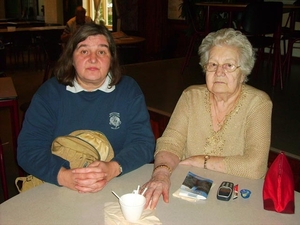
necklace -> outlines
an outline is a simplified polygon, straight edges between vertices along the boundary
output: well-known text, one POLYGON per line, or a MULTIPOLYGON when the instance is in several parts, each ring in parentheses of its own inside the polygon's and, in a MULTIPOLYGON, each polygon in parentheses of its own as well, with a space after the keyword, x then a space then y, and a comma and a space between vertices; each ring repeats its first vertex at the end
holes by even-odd
POLYGON ((213 101, 212 103, 214 108, 214 112, 217 123, 217 125, 219 128, 223 126, 224 122, 225 121, 227 117, 233 109, 234 109, 237 102, 239 98, 239 95, 238 97, 234 102, 231 107, 228 108, 225 112, 225 114, 221 120, 219 120, 219 116, 218 116, 216 104, 213 101))
POLYGON ((217 121, 217 126, 220 128, 223 124, 225 120, 227 115, 226 115, 220 120, 219 121, 218 116, 215 104, 213 102, 213 105, 215 113, 215 117, 217 121))

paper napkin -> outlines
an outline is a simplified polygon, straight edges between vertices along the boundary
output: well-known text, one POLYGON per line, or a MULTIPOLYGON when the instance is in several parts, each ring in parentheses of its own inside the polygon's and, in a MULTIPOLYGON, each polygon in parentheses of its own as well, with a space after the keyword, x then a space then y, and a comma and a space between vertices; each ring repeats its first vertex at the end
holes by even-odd
POLYGON ((136 224, 143 225, 160 225, 162 224, 158 218, 153 214, 155 214, 155 210, 145 209, 142 214, 141 218, 137 222, 133 223, 127 221, 124 217, 122 211, 118 202, 109 202, 105 203, 104 211, 105 225, 138 225, 136 224))

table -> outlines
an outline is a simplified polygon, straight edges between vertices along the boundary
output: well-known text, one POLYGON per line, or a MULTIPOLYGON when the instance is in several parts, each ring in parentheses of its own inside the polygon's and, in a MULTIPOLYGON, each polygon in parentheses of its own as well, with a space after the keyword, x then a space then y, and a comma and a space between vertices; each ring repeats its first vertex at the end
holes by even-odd
POLYGON ((138 44, 145 41, 145 38, 137 36, 131 36, 127 35, 121 31, 117 31, 119 32, 112 32, 112 35, 117 46, 127 45, 138 44))
MULTIPOLYGON (((186 224, 254 224, 299 224, 300 218, 300 193, 295 192, 296 209, 294 214, 281 214, 263 209, 262 194, 263 180, 252 180, 233 176, 198 168, 179 165, 173 173, 171 179, 172 185, 170 191, 172 195, 180 186, 189 170, 203 177, 209 178, 213 180, 214 184, 207 199, 196 202, 190 202, 171 196, 169 203, 164 203, 161 197, 154 214, 159 218, 163 225, 186 224), (216 200, 217 187, 225 180, 232 181, 233 183, 238 184, 240 189, 245 188, 251 189, 252 193, 249 199, 244 199, 239 196, 238 199, 227 202, 216 200)), ((90 194, 79 194, 66 188, 60 187, 46 183, 18 195, 8 200, 0 205, 0 224, 6 225, 15 224, 21 225, 24 224, 65 224, 87 224, 91 225, 96 224, 104 224, 104 204, 107 202, 117 202, 116 197, 110 192, 113 190, 119 195, 130 192, 138 186, 144 184, 150 177, 153 167, 151 163, 136 170, 117 178, 113 179, 101 192, 90 194)))
POLYGON ((8 26, 26 27, 39 26, 44 26, 45 24, 45 22, 44 21, 32 20, 22 20, 10 21, 10 19, 7 19, 7 21, 0 20, 0 27, 6 28, 8 26))
POLYGON ((30 54, 32 49, 33 51, 36 68, 42 64, 41 57, 44 52, 43 47, 43 42, 46 40, 50 40, 54 42, 60 42, 60 37, 65 27, 66 26, 41 26, 37 27, 21 27, 5 29, 0 29, 0 38, 6 46, 10 55, 10 59, 13 56, 16 63, 19 56, 21 55, 24 64, 24 59, 23 52, 27 50, 28 64, 30 63, 30 54))
POLYGON ((12 29, 13 28, 7 29, 0 29, 0 34, 3 33, 1 34, 10 33, 14 33, 30 31, 35 32, 54 30, 59 30, 63 31, 65 27, 66 26, 43 26, 39 27, 23 27, 12 29))

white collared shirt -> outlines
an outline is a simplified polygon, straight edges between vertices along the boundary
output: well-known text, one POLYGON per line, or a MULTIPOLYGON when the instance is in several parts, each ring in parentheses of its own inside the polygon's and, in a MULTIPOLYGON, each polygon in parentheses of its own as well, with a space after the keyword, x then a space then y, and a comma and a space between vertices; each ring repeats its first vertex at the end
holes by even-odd
MULTIPOLYGON (((110 81, 111 83, 111 79, 110 72, 106 77, 105 81, 100 87, 88 92, 92 92, 98 90, 108 93, 109 93, 115 90, 115 86, 114 84, 111 88, 109 85, 110 81)), ((87 91, 87 90, 81 87, 78 83, 76 78, 74 78, 73 85, 74 85, 73 87, 69 85, 66 86, 66 90, 71 92, 74 93, 78 93, 82 91, 87 91)))

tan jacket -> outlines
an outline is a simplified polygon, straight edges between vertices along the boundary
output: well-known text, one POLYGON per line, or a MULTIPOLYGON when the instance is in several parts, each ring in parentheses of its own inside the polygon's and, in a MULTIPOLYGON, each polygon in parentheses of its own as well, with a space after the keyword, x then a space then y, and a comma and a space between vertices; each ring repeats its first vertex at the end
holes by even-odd
POLYGON ((268 155, 270 146, 272 102, 267 94, 248 85, 243 85, 242 94, 236 106, 226 118, 222 127, 219 131, 215 132, 212 125, 211 111, 209 97, 209 92, 206 85, 196 85, 188 88, 183 92, 175 108, 168 125, 161 138, 157 139, 157 145, 155 154, 161 151, 168 151, 174 153, 182 160, 194 155, 202 155, 225 156, 225 161, 226 173, 238 176, 255 179, 264 177, 267 170, 268 155))

